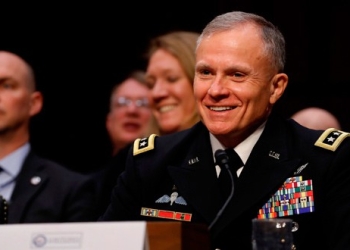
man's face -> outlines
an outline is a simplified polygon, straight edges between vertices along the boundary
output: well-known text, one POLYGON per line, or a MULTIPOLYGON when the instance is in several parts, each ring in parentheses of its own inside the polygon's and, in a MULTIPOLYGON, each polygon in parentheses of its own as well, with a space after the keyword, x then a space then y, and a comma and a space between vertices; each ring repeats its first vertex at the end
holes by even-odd
POLYGON ((274 96, 275 89, 274 80, 275 73, 263 51, 262 42, 258 35, 258 31, 252 25, 239 27, 233 30, 221 32, 205 38, 198 47, 196 59, 194 87, 194 91, 201 118, 211 133, 213 133, 224 145, 229 146, 233 138, 240 138, 241 141, 252 132, 265 120, 269 113, 271 106, 276 100, 274 96))
POLYGON ((12 131, 27 127, 31 116, 35 114, 33 110, 33 103, 32 101, 34 93, 28 86, 27 77, 27 70, 25 64, 17 57, 5 52, 0 52, 0 135, 12 131))

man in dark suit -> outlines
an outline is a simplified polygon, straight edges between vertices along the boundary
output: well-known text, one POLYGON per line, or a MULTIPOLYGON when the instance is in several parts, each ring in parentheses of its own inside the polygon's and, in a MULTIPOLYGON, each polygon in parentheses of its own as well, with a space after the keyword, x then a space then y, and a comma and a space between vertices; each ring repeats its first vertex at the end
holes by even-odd
POLYGON ((40 112, 43 104, 42 94, 36 90, 34 72, 30 65, 19 56, 7 51, 0 51, 0 193, 7 202, 8 208, 8 223, 68 222, 91 221, 97 220, 94 205, 96 200, 94 183, 92 179, 82 174, 74 172, 50 160, 42 158, 35 154, 30 144, 29 124, 32 117, 40 112))
POLYGON ((234 11, 217 16, 204 29, 197 45, 194 87, 194 92, 202 121, 188 130, 160 137, 154 136, 136 140, 127 160, 126 170, 119 178, 113 193, 111 204, 100 220, 152 220, 179 221, 206 224, 210 231, 213 248, 224 249, 252 249, 252 219, 287 218, 292 220, 293 241, 295 249, 350 249, 350 146, 349 133, 334 129, 319 131, 308 129, 290 119, 285 119, 271 110, 285 91, 289 77, 283 72, 285 60, 285 38, 274 25, 263 18, 254 14, 234 11), (223 150, 237 153, 239 162, 234 171, 233 160, 223 150), (227 179, 230 185, 226 185, 224 176, 233 177, 227 179))

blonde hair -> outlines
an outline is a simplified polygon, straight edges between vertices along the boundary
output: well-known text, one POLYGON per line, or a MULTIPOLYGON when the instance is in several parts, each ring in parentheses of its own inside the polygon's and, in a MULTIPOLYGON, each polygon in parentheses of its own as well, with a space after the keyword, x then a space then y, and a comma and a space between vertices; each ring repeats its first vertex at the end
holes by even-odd
POLYGON ((174 32, 167 33, 154 38, 150 41, 148 49, 145 55, 148 60, 153 54, 153 53, 159 49, 163 49, 172 54, 176 58, 178 59, 186 75, 192 84, 193 83, 195 71, 195 53, 196 43, 198 38, 200 34, 196 32, 186 31, 172 31, 174 32))

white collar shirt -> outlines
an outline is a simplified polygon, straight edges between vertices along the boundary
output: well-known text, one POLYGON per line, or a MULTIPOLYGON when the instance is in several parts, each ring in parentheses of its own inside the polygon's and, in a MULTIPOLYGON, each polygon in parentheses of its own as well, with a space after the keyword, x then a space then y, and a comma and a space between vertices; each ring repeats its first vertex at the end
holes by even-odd
MULTIPOLYGON (((241 159, 244 165, 245 165, 252 150, 262 133, 265 127, 266 123, 265 121, 262 125, 261 125, 248 137, 234 148, 234 149, 237 153, 241 159)), ((225 149, 225 148, 218 140, 214 135, 210 133, 210 139, 214 161, 215 163, 215 152, 219 149, 225 149)), ((217 164, 215 167, 216 168, 217 176, 219 176, 221 169, 217 164)), ((244 166, 243 166, 237 170, 237 176, 239 176, 242 171, 244 166)))

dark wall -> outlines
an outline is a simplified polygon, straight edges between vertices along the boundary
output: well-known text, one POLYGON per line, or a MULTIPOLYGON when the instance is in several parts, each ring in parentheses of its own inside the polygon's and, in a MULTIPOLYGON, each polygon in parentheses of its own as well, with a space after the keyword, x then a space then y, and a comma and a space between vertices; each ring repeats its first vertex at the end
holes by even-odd
POLYGON ((290 82, 287 92, 275 109, 288 116, 304 106, 320 106, 326 108, 337 115, 345 130, 350 131, 350 122, 347 109, 350 101, 347 96, 347 86, 350 82, 349 63, 350 54, 348 33, 350 21, 350 10, 348 1, 333 1, 331 6, 324 4, 311 5, 302 0, 292 1, 265 1, 239 0, 203 1, 190 6, 190 2, 179 0, 158 5, 151 1, 139 3, 133 1, 121 4, 84 4, 84 6, 53 5, 27 6, 14 6, 3 8, 0 48, 12 51, 22 56, 32 64, 37 76, 38 86, 44 95, 44 110, 32 121, 32 143, 36 150, 42 155, 60 162, 71 168, 84 172, 101 166, 110 154, 110 149, 104 123, 108 106, 109 92, 113 84, 132 68, 145 66, 141 56, 148 40, 158 34, 177 29, 200 31, 215 15, 232 10, 252 11, 262 15, 277 24, 285 35, 287 42, 287 62, 286 71, 290 77, 290 82))

